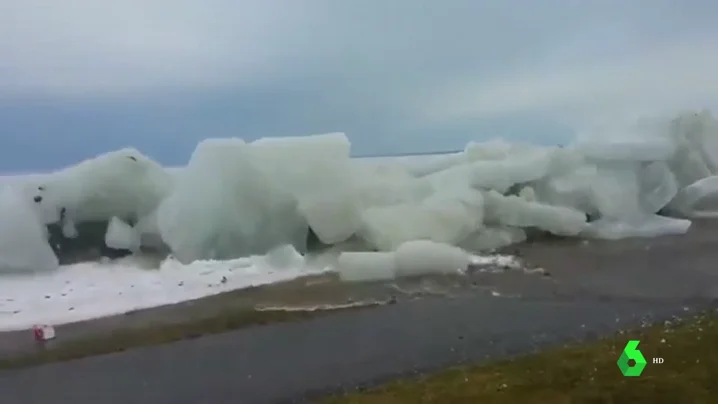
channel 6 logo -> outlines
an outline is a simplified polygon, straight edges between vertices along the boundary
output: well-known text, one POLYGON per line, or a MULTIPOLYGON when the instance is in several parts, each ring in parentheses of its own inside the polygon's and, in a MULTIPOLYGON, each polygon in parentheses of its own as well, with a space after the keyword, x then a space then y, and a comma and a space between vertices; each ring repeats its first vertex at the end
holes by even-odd
POLYGON ((618 366, 624 377, 636 377, 641 375, 646 366, 647 362, 641 351, 637 348, 640 342, 639 340, 630 340, 626 345, 620 357, 617 362, 618 366), (633 364, 629 363, 633 360, 633 364))

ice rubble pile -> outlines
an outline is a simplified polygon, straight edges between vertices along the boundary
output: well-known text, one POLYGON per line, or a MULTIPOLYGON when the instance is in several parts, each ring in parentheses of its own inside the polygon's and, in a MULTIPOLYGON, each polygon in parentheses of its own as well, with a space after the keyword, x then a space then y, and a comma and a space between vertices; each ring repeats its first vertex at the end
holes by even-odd
POLYGON ((249 143, 239 139, 211 139, 200 142, 185 168, 167 170, 132 148, 105 154, 53 174, 35 177, 1 194, 0 252, 12 257, 11 267, 51 268, 58 264, 44 243, 42 224, 61 223, 65 237, 77 237, 75 225, 84 221, 101 220, 110 222, 104 242, 113 248, 136 250, 151 245, 164 244, 182 263, 202 259, 227 259, 264 253, 279 245, 289 245, 306 252, 309 230, 324 244, 335 245, 358 240, 372 253, 346 253, 339 259, 350 279, 361 267, 394 274, 406 273, 409 261, 420 271, 427 269, 406 257, 421 256, 422 248, 453 263, 454 270, 465 260, 451 246, 472 251, 493 249, 526 240, 528 229, 559 235, 610 239, 685 233, 691 222, 676 216, 709 217, 718 215, 718 122, 707 112, 683 115, 664 125, 584 134, 568 147, 543 147, 494 141, 469 144, 462 153, 415 158, 350 158, 350 143, 342 133, 290 138, 262 139, 249 143))

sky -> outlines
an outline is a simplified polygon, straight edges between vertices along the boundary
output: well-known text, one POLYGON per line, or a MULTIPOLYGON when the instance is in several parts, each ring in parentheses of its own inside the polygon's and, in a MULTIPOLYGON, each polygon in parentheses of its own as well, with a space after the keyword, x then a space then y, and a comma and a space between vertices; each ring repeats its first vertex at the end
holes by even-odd
POLYGON ((165 165, 184 165, 198 141, 212 137, 239 137, 250 140, 266 136, 293 136, 340 131, 350 138, 354 155, 382 155, 460 150, 468 141, 480 141, 498 137, 541 144, 566 143, 583 128, 599 123, 718 106, 718 2, 709 0, 241 0, 0 0, 0 173, 51 171, 107 151, 133 146, 165 165))

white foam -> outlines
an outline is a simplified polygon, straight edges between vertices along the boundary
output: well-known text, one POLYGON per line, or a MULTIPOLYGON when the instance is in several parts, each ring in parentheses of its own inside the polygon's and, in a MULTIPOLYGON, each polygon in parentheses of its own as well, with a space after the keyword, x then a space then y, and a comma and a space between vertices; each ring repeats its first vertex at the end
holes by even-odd
POLYGON ((470 266, 485 267, 492 267, 516 269, 521 269, 524 267, 520 260, 514 256, 497 254, 498 255, 471 255, 469 259, 470 266))
POLYGON ((136 260, 124 259, 104 264, 88 263, 64 266, 57 271, 30 276, 5 276, 0 283, 0 331, 29 329, 36 324, 58 325, 97 318, 196 299, 225 292, 261 285, 291 280, 299 277, 323 273, 330 268, 312 267, 297 259, 296 252, 280 249, 277 254, 281 256, 268 260, 273 263, 284 262, 281 268, 268 265, 267 257, 253 257, 224 261, 197 261, 189 265, 184 265, 171 258, 164 261, 158 269, 142 269, 136 260))

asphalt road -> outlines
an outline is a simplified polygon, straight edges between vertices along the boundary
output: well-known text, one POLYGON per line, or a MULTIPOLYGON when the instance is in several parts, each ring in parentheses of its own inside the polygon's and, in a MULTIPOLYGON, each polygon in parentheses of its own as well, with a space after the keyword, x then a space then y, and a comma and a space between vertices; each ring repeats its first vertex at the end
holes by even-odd
POLYGON ((624 327, 634 327, 647 321, 684 315, 708 303, 680 304, 674 302, 557 302, 494 298, 482 295, 452 299, 428 299, 388 306, 373 310, 332 315, 306 322, 281 324, 254 328, 151 348, 141 348, 120 353, 0 373, 0 394, 3 404, 115 404, 139 403, 156 404, 241 403, 248 404, 300 402, 340 389, 370 385, 394 376, 430 370, 455 363, 484 361, 514 354, 533 351, 550 344, 600 335, 624 327))

